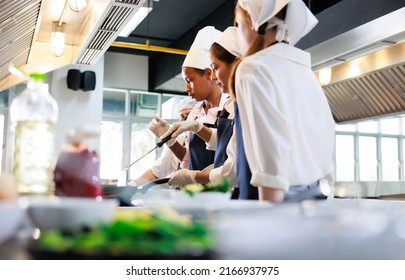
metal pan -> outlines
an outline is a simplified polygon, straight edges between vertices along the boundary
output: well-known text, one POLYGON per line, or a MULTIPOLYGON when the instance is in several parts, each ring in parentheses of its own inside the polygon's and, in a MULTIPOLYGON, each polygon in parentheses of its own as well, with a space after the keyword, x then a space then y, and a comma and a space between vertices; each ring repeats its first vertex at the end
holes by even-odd
POLYGON ((119 187, 115 185, 104 185, 102 186, 105 198, 114 198, 119 199, 121 206, 133 206, 131 201, 133 196, 138 195, 142 195, 146 193, 149 189, 155 186, 165 184, 169 181, 170 178, 163 178, 161 179, 157 179, 140 186, 121 186, 119 187))

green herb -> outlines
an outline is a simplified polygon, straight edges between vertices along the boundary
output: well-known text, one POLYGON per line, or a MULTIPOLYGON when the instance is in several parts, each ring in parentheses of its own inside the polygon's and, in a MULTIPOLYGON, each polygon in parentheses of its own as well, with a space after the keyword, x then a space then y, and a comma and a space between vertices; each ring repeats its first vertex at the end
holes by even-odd
POLYGON ((45 249, 55 251, 88 254, 95 255, 95 254, 115 256, 133 256, 194 254, 200 252, 205 252, 209 250, 213 247, 213 239, 210 231, 207 225, 194 222, 188 217, 184 217, 179 215, 172 210, 165 209, 158 213, 152 213, 138 217, 126 218, 118 218, 111 223, 105 224, 100 224, 91 229, 86 229, 85 231, 75 230, 68 232, 51 231, 43 232, 40 237, 39 242, 40 246, 45 249))
POLYGON ((225 193, 230 191, 231 190, 230 185, 230 181, 228 178, 224 178, 224 179, 215 184, 209 183, 207 185, 197 184, 192 184, 185 186, 183 190, 188 194, 191 196, 195 195, 196 193, 203 192, 221 192, 225 193))

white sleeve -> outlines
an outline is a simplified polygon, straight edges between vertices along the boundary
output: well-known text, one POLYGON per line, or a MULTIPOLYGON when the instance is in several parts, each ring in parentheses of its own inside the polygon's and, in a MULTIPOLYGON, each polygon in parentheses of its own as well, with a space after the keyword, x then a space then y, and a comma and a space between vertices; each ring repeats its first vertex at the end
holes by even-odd
POLYGON ((206 149, 209 150, 216 150, 217 140, 217 129, 213 128, 210 128, 212 133, 210 138, 208 142, 206 142, 206 149))
MULTIPOLYGON (((172 173, 178 170, 180 162, 180 161, 174 154, 171 150, 170 148, 165 145, 164 144, 163 149, 161 155, 155 162, 151 168, 152 173, 158 178, 164 178, 171 174, 172 173)), ((183 144, 185 140, 185 133, 181 133, 176 139, 180 144, 183 144)))
POLYGON ((279 99, 276 93, 275 85, 271 78, 258 80, 259 73, 265 72, 261 67, 254 63, 243 63, 242 61, 237 70, 236 83, 237 101, 240 114, 241 124, 243 132, 242 136, 247 160, 252 173, 251 184, 255 186, 260 186, 276 188, 288 190, 289 186, 288 177, 289 157, 291 149, 290 136, 290 124, 283 114, 282 102, 279 99))
POLYGON ((229 178, 231 186, 235 187, 237 185, 236 168, 235 166, 236 162, 236 138, 235 129, 234 127, 234 132, 230 139, 226 149, 227 156, 228 156, 223 166, 217 167, 210 171, 209 178, 210 182, 215 183, 223 179, 224 178, 229 178))
POLYGON ((164 145, 162 153, 160 157, 156 160, 151 168, 152 173, 158 178, 164 178, 178 169, 179 162, 180 162, 170 149, 165 145, 164 145))

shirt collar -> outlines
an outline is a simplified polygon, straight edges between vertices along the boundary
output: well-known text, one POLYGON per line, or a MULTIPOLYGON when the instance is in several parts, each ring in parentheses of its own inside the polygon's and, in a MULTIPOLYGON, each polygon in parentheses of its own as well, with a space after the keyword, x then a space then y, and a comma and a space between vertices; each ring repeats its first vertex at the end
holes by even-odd
POLYGON ((309 67, 311 67, 311 57, 310 53, 307 52, 285 43, 279 43, 274 45, 263 50, 264 51, 266 50, 272 54, 292 61, 303 65, 309 67))

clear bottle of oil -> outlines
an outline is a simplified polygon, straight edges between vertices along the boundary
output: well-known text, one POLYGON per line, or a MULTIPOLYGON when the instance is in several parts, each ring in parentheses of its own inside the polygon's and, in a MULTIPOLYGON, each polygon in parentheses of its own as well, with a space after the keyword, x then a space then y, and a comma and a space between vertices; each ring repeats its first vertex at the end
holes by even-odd
POLYGON ((55 141, 54 137, 55 127, 58 117, 58 107, 54 98, 49 94, 48 87, 46 83, 46 74, 31 74, 26 89, 11 102, 10 109, 11 129, 14 135, 13 169, 18 189, 20 195, 50 195, 54 194, 53 172, 56 160, 54 147, 55 141))

